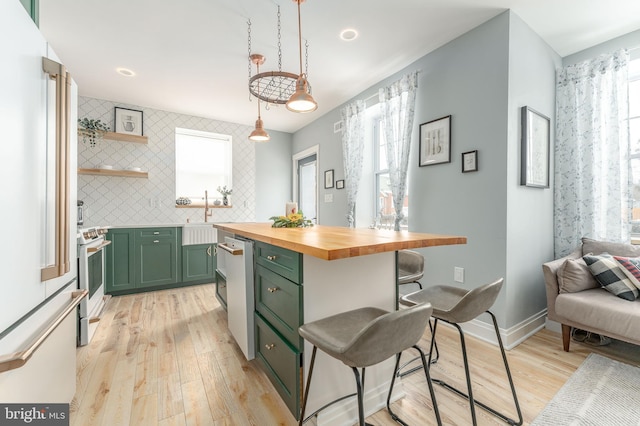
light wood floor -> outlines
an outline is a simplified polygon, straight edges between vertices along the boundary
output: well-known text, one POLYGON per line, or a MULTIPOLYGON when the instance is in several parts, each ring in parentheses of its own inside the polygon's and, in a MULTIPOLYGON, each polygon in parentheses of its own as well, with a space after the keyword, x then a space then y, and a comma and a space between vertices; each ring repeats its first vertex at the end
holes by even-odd
MULTIPOLYGON (((77 390, 71 409, 71 426, 156 425, 294 425, 295 421, 255 361, 246 362, 227 331, 226 314, 215 298, 213 285, 197 286, 112 298, 91 344, 78 349, 77 390)), ((543 330, 507 353, 526 425, 530 423, 590 352, 597 352, 624 362, 640 364, 640 350, 618 342, 602 349, 573 342, 570 353, 562 352, 560 335, 543 330)), ((515 416, 498 352, 497 348, 469 337, 466 344, 471 355, 476 397, 515 416)), ((419 372, 403 379, 407 396, 393 405, 394 411, 413 426, 435 424, 424 376, 419 372)), ((464 378, 457 335, 448 327, 440 327, 438 332, 441 359, 432 369, 432 377, 444 377, 463 387, 464 378)), ((449 425, 471 424, 467 402, 436 385, 436 393, 443 422, 449 425)), ((374 425, 395 425, 384 409, 367 418, 374 425)), ((503 424, 478 409, 479 425, 503 424)), ((429 337, 427 333, 420 345, 428 349, 429 337)))

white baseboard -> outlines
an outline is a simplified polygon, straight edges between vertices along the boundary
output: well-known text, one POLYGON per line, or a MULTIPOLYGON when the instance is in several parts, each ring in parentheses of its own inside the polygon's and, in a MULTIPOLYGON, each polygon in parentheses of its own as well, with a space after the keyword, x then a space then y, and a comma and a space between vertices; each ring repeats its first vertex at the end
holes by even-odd
MULTIPOLYGON (((547 308, 517 324, 507 329, 499 329, 501 338, 503 342, 504 347, 508 350, 512 349, 538 331, 545 327, 547 308)), ((481 340, 488 342, 497 346, 497 340, 494 329, 492 324, 481 321, 477 319, 461 324, 461 326, 465 333, 467 333, 481 340)), ((484 315, 488 317, 488 313, 484 315)))

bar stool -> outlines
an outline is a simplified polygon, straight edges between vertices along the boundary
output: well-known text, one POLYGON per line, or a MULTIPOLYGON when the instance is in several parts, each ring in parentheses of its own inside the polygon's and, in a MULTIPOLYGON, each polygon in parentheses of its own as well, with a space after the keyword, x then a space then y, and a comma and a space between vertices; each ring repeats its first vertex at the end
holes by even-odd
POLYGON ((330 356, 351 367, 355 377, 359 419, 359 426, 365 426, 363 400, 363 393, 366 367, 373 366, 396 354, 396 362, 387 400, 387 410, 394 420, 404 425, 407 425, 393 413, 390 407, 390 400, 402 352, 412 347, 420 352, 427 382, 438 425, 442 425, 424 352, 416 345, 424 333, 432 311, 430 303, 422 303, 406 309, 390 312, 372 307, 362 308, 342 313, 302 325, 298 334, 313 345, 313 349, 299 422, 299 426, 330 405, 354 394, 340 398, 324 406, 305 419, 305 412, 314 366, 316 353, 318 348, 330 356), (357 368, 361 369, 361 376, 357 368))
MULTIPOLYGON (((442 380, 432 380, 436 383, 469 400, 473 425, 477 424, 475 408, 476 404, 511 425, 521 425, 523 420, 511 374, 495 315, 489 310, 497 298, 503 283, 503 278, 496 281, 471 290, 467 290, 457 287, 439 285, 430 287, 407 295, 402 298, 402 302, 407 305, 419 305, 427 301, 433 305, 432 315, 435 319, 431 344, 432 351, 437 331, 438 321, 443 321, 457 327, 460 337, 468 395, 442 380), (463 331, 459 324, 472 320, 486 312, 491 316, 502 357, 518 416, 518 422, 512 419, 485 404, 475 400, 473 396, 466 348, 463 331)), ((431 354, 428 361, 431 362, 431 354)))

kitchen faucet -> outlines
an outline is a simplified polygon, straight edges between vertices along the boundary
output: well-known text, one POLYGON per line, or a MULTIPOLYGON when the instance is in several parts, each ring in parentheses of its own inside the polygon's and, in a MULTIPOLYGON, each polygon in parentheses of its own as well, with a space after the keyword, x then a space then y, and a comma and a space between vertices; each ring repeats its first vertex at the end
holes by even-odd
POLYGON ((204 222, 208 222, 208 217, 212 216, 212 211, 209 211, 208 198, 208 192, 209 191, 205 190, 205 205, 204 218, 204 222))

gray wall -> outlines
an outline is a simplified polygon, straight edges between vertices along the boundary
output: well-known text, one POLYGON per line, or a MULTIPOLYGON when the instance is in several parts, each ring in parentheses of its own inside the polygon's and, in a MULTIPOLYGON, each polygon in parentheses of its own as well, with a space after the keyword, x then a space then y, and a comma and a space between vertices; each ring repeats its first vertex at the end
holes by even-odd
MULTIPOLYGON (((511 327, 546 307, 540 266, 552 251, 552 190, 529 190, 519 187, 519 105, 539 105, 553 116, 554 72, 560 58, 512 12, 505 12, 422 58, 408 67, 360 94, 356 99, 366 99, 382 87, 413 70, 420 70, 409 172, 410 193, 410 231, 462 235, 468 238, 467 245, 420 249, 426 259, 424 283, 454 284, 472 288, 500 277, 505 277, 505 285, 495 309, 501 327, 511 327), (452 163, 418 168, 419 124, 452 114, 452 163), (461 174, 461 153, 478 149, 479 172, 461 174), (465 269, 465 284, 453 283, 453 270, 456 265, 465 269), (550 234, 534 244, 534 253, 528 251, 531 239, 537 239, 542 232, 550 234), (516 301, 523 292, 530 299, 516 301), (532 227, 527 221, 536 218, 532 227)), ((333 133, 333 123, 339 120, 339 107, 293 135, 293 151, 297 152, 314 144, 320 144, 321 158, 320 171, 335 167, 337 176, 342 176, 342 157, 339 136, 333 133)), ((334 204, 334 211, 321 216, 321 224, 345 225, 344 212, 334 204)))
POLYGON ((506 177, 507 191, 507 267, 506 280, 509 284, 507 288, 506 299, 507 324, 516 324, 537 313, 546 306, 541 263, 553 259, 553 147, 555 123, 555 70, 561 66, 561 58, 516 15, 511 13, 510 25, 509 70, 509 94, 507 156, 508 173, 506 177), (520 186, 521 124, 520 108, 527 105, 551 119, 551 128, 550 188, 544 189, 520 186))
POLYGON ((626 48, 631 50, 630 54, 632 59, 640 57, 640 30, 638 30, 613 39, 590 48, 565 57, 562 60, 563 66, 574 64, 583 61, 591 59, 603 53, 609 53, 622 48, 626 48))
POLYGON ((292 185, 292 134, 268 130, 272 140, 266 143, 255 143, 255 155, 256 179, 255 186, 256 222, 266 222, 272 216, 284 214, 286 202, 292 199, 291 189, 292 185))

